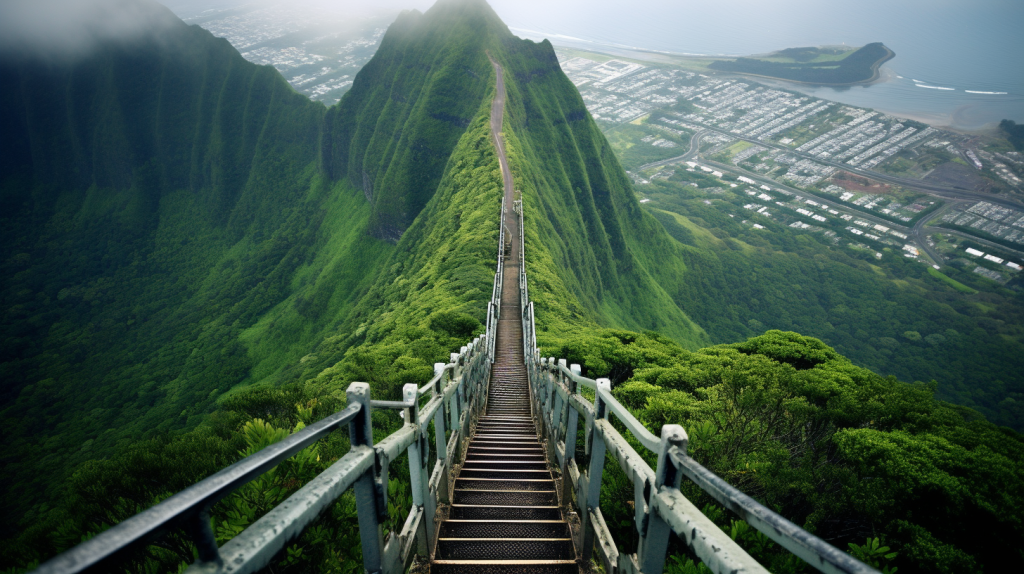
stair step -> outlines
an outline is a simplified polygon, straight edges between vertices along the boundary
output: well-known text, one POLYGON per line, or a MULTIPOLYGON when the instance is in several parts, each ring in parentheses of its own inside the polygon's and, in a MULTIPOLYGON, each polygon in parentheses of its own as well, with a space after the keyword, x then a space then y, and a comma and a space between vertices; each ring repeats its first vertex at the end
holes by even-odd
POLYGON ((545 491, 537 490, 494 490, 472 489, 456 489, 454 493, 453 502, 457 504, 472 505, 526 506, 550 506, 557 505, 557 498, 554 490, 545 491))
POLYGON ((493 460, 521 461, 523 462, 544 462, 545 458, 541 451, 529 454, 507 454, 500 452, 490 452, 485 450, 475 449, 469 455, 471 459, 484 461, 493 460))
POLYGON ((507 479, 546 479, 551 478, 550 471, 546 469, 542 470, 492 470, 463 468, 459 474, 459 478, 484 478, 507 479))
POLYGON ((507 479, 467 478, 460 476, 456 478, 455 485, 455 489, 476 490, 554 490, 554 480, 549 478, 545 479, 527 479, 523 480, 507 479))
POLYGON ((547 539, 527 538, 438 538, 437 559, 488 560, 563 559, 575 559, 575 552, 571 538, 551 538, 547 539))
POLYGON ((440 526, 439 537, 448 538, 566 538, 571 536, 566 522, 558 520, 461 520, 456 519, 446 521, 440 526))
POLYGON ((544 456, 544 451, 539 445, 535 446, 515 446, 501 447, 474 445, 471 442, 468 453, 470 455, 485 454, 492 454, 532 456, 544 456))
POLYGON ((436 560, 430 567, 431 574, 579 574, 579 568, 574 560, 436 560))
POLYGON ((500 470, 504 469, 513 470, 547 470, 547 464, 544 460, 534 461, 502 460, 482 460, 473 458, 466 460, 463 464, 463 469, 494 470, 500 470))
POLYGON ((511 505, 473 505, 451 504, 450 509, 450 517, 457 519, 496 519, 519 520, 561 520, 561 514, 558 506, 533 506, 511 505))

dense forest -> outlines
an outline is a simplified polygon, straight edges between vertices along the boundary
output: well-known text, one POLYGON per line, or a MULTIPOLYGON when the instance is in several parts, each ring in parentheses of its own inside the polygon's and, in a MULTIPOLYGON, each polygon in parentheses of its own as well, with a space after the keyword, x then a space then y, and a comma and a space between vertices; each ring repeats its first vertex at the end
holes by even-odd
MULTIPOLYGON (((375 398, 393 398, 403 383, 427 381, 434 364, 481 331, 495 266, 502 182, 487 119, 495 79, 488 53, 504 67, 507 97, 504 139, 525 208, 527 265, 543 351, 584 364, 589 376, 611 376, 618 396, 653 430, 668 420, 686 425, 698 460, 830 541, 909 572, 999 571, 1004 561, 1021 559, 1021 438, 969 409, 938 401, 931 386, 873 374, 820 341, 785 331, 815 328, 835 314, 840 330, 889 359, 920 343, 934 362, 980 338, 967 327, 939 334, 954 347, 935 345, 932 326, 908 327, 926 341, 897 339, 892 329, 860 318, 857 304, 897 296, 862 261, 849 261, 838 280, 818 247, 787 235, 785 250, 757 243, 693 204, 658 212, 641 207, 612 149, 560 68, 551 45, 516 39, 483 0, 443 0, 425 13, 404 12, 341 102, 329 110, 294 93, 272 68, 248 64, 227 42, 172 18, 161 42, 113 43, 72 62, 4 61, 0 64, 0 162, 3 323, 1 414, 9 444, 1 460, 6 478, 0 569, 20 572, 342 406, 349 381, 369 381, 375 398), (785 295, 804 272, 807 285, 858 286, 849 302, 833 293, 811 314, 785 295), (867 537, 893 549, 876 557, 867 537), (743 265, 761 265, 742 278, 743 265)), ((214 532, 223 543, 347 452, 348 437, 336 432, 215 506, 214 532)), ((275 572, 362 572, 350 492, 275 559, 275 572)), ((174 536, 126 558, 119 571, 177 571, 195 556, 190 541, 174 536)), ((706 512, 778 572, 799 568, 725 512, 709 504, 706 512)), ((391 517, 403 517, 411 499, 395 460, 391 517)), ((374 432, 384 437, 401 422, 377 412, 374 432)), ((675 545, 674 572, 698 570, 675 545)), ((623 541, 632 527, 624 514, 611 522, 623 541)), ((988 402, 1008 390, 977 384, 988 402)), ((964 315, 968 307, 951 300, 943 303, 964 315)), ((913 289, 896 304, 914 305, 913 289)))
POLYGON ((788 63, 770 61, 752 58, 738 58, 734 60, 715 60, 708 66, 712 69, 728 72, 752 74, 816 84, 848 84, 869 81, 874 77, 877 67, 895 55, 879 41, 864 46, 839 61, 800 62, 788 63))
MULTIPOLYGON (((746 341, 689 352, 661 336, 604 329, 545 343, 543 353, 581 363, 589 377, 610 376, 615 396, 654 432, 670 421, 685 421, 691 455, 728 481, 819 536, 890 572, 1000 572, 1014 569, 1022 558, 1024 487, 1024 440, 1017 433, 990 423, 971 410, 935 399, 930 385, 903 383, 857 366, 819 340, 789 332, 771 331, 746 341), (876 541, 892 551, 877 553, 876 541)), ((692 484, 686 484, 683 493, 773 572, 808 572, 813 571, 719 506, 692 484)), ((632 511, 620 502, 633 496, 633 485, 611 458, 605 464, 605 481, 617 487, 602 490, 601 507, 622 551, 632 551, 637 541, 632 511)), ((678 545, 670 572, 698 572, 678 545)), ((637 452, 648 452, 636 443, 637 452)))

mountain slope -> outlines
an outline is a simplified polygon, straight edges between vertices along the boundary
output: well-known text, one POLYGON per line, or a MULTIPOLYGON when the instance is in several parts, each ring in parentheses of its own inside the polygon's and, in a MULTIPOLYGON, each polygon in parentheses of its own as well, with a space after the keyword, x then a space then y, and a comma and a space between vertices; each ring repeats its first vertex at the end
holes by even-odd
POLYGON ((323 171, 333 179, 345 178, 363 191, 372 206, 371 234, 396 242, 434 193, 454 144, 467 129, 485 93, 493 84, 485 51, 497 28, 505 28, 489 8, 461 2, 440 2, 423 15, 415 11, 403 12, 388 30, 377 53, 359 73, 349 93, 327 114, 323 138, 323 171))
POLYGON ((605 325, 658 330, 693 348, 707 342, 706 334, 680 309, 678 289, 685 280, 685 266, 677 248, 659 224, 641 209, 631 184, 608 143, 591 118, 576 88, 560 69, 552 45, 508 36, 503 39, 501 61, 505 65, 508 96, 506 136, 516 183, 524 193, 528 270, 538 311, 539 330, 563 333, 578 317, 605 325), (579 301, 571 304, 563 289, 579 301))
POLYGON ((323 106, 295 93, 273 68, 249 64, 227 42, 181 22, 159 5, 140 1, 139 8, 163 14, 164 27, 150 37, 107 41, 75 59, 4 55, 0 68, 0 168, 3 299, 0 413, 10 438, 2 456, 5 474, 15 479, 5 494, 5 509, 36 501, 49 480, 56 481, 80 461, 107 455, 121 442, 198 424, 215 405, 219 395, 248 378, 259 357, 252 354, 242 332, 293 293, 313 289, 318 273, 327 275, 336 294, 329 308, 304 305, 306 337, 324 325, 326 312, 339 311, 356 299, 369 270, 389 248, 362 233, 370 214, 361 193, 342 185, 328 186, 317 172, 323 106), (359 261, 361 269, 339 266, 338 261, 359 261))

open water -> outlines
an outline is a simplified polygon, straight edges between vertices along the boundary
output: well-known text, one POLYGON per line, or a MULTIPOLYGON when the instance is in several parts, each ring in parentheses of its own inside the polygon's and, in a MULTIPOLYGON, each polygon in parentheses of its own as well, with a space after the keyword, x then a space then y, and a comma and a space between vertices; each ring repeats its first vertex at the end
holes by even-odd
POLYGON ((764 53, 790 47, 846 44, 856 46, 880 40, 897 54, 883 66, 884 83, 846 88, 803 87, 792 84, 784 85, 823 98, 962 129, 978 129, 1007 118, 1024 124, 1024 0, 718 0, 706 2, 651 0, 491 0, 492 6, 517 35, 534 38, 547 37, 555 44, 575 46, 600 51, 602 47, 626 47, 675 53, 721 55, 744 55, 764 53))

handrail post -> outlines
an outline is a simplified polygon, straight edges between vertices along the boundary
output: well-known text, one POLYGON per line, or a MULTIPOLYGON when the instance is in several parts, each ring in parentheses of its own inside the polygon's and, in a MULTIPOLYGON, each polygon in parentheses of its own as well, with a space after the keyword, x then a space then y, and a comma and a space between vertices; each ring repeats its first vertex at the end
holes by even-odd
MULTIPOLYGON (((662 574, 667 552, 671 529, 667 522, 659 515, 658 511, 652 508, 649 512, 646 533, 641 533, 637 555, 643 574, 662 574)), ((688 438, 683 426, 672 424, 662 426, 655 483, 651 496, 657 494, 662 488, 679 489, 682 475, 681 471, 674 464, 669 455, 670 448, 676 447, 685 453, 688 445, 688 438)), ((647 504, 651 502, 649 497, 647 504)))
POLYGON ((223 560, 218 548, 215 536, 210 523, 210 515, 209 508, 205 507, 189 519, 188 528, 192 539, 196 546, 198 554, 197 564, 215 564, 219 567, 223 565, 223 560))
MULTIPOLYGON (((452 393, 450 401, 451 429, 454 433, 457 429, 461 434, 460 422, 461 416, 461 405, 458 390, 452 393)), ((457 380, 461 374, 461 370, 458 363, 459 359, 458 353, 450 353, 450 361, 455 364, 451 376, 453 380, 457 380)))
MULTIPOLYGON (((561 395, 557 392, 563 384, 566 378, 563 373, 559 370, 559 375, 557 385, 552 386, 552 398, 551 427, 551 432, 550 436, 552 441, 555 445, 559 442, 562 410, 562 402, 561 395)), ((559 366, 566 366, 566 359, 559 359, 559 366)), ((555 463, 558 464, 560 462, 556 460, 555 463)))
POLYGON ((470 417, 470 408, 468 403, 466 394, 467 388, 467 367, 466 363, 467 347, 463 346, 456 358, 458 375, 459 375, 456 393, 459 396, 460 414, 460 436, 465 437, 470 417))
MULTIPOLYGON (((564 454, 561 467, 563 494, 562 499, 566 504, 570 504, 573 485, 569 474, 570 462, 574 461, 576 444, 579 413, 572 407, 571 398, 577 391, 577 383, 571 377, 568 382, 568 398, 566 402, 568 410, 567 427, 564 442, 564 454)), ((572 364, 571 369, 574 374, 579 375, 581 371, 579 364, 572 364)))
POLYGON ((437 496, 443 502, 448 502, 448 469, 446 463, 448 457, 444 411, 444 403, 443 396, 445 363, 434 363, 434 371, 437 378, 434 390, 434 397, 442 397, 442 404, 436 410, 433 417, 435 438, 435 447, 438 461, 442 466, 443 470, 437 488, 437 496))
POLYGON ((413 383, 403 385, 403 401, 407 403, 411 402, 412 406, 404 410, 406 424, 417 425, 417 436, 408 449, 408 458, 410 473, 410 483, 413 505, 424 509, 424 519, 419 530, 416 534, 418 540, 417 551, 423 556, 427 556, 429 543, 433 538, 433 517, 436 511, 436 505, 429 492, 429 476, 427 472, 427 464, 429 456, 429 446, 426 429, 421 423, 419 415, 418 398, 418 386, 413 383))
POLYGON ((595 532, 592 516, 599 509, 601 484, 605 459, 606 447, 603 437, 599 436, 596 421, 607 418, 608 411, 600 393, 602 389, 611 391, 610 379, 597 379, 597 391, 595 399, 594 424, 590 425, 590 442, 591 446, 590 459, 587 482, 587 494, 586 501, 581 518, 582 526, 582 559, 590 560, 594 550, 595 532))
MULTIPOLYGON (((383 539, 379 519, 378 498, 376 490, 376 463, 354 482, 354 487, 364 566, 365 571, 370 574, 376 574, 382 572, 383 548, 383 539)), ((373 448, 373 432, 371 418, 370 389, 368 383, 354 382, 348 386, 346 393, 349 403, 360 403, 360 413, 349 423, 352 449, 359 447, 373 448)))

